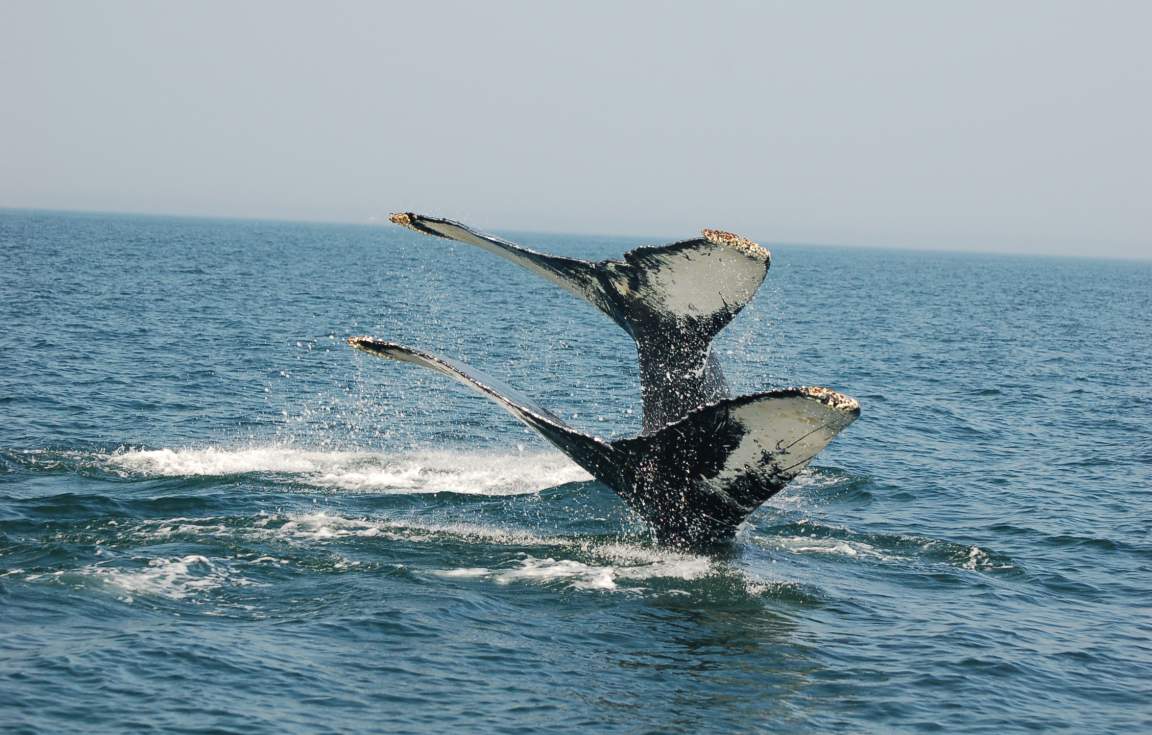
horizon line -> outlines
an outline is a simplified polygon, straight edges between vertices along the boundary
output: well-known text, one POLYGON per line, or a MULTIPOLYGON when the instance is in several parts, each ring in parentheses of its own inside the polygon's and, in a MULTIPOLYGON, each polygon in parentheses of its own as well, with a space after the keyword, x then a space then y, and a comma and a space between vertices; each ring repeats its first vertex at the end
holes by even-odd
MULTIPOLYGON (((383 228, 391 225, 387 215, 373 215, 360 220, 332 219, 315 219, 245 215, 200 214, 92 209, 72 209, 0 205, 0 211, 86 215, 103 215, 234 222, 260 222, 290 224, 336 225, 383 228)), ((762 240, 752 237, 757 242, 773 245, 838 249, 849 249, 970 255, 983 255, 1117 261, 1152 262, 1152 255, 1073 254, 1004 249, 985 249, 967 250, 958 248, 892 244, 852 244, 806 241, 776 240, 762 240)), ((635 239, 651 239, 661 242, 675 242, 685 238, 665 235, 636 235, 591 231, 579 232, 551 230, 504 228, 494 228, 495 232, 544 235, 613 237, 635 239)))

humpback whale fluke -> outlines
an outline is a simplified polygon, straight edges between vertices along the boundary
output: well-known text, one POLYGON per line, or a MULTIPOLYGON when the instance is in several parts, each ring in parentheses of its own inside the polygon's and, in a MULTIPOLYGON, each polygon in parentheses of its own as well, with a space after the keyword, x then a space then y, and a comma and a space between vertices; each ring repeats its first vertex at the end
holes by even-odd
POLYGON ((369 337, 352 337, 348 343, 363 352, 432 368, 482 393, 540 434, 615 492, 651 525, 659 543, 688 548, 699 548, 731 541, 740 523, 761 504, 784 487, 844 428, 860 415, 856 400, 825 388, 807 387, 787 388, 722 400, 698 407, 676 421, 635 437, 608 441, 573 429, 552 413, 457 361, 369 337))
POLYGON ((730 397, 719 362, 711 351, 711 340, 740 312, 756 293, 772 263, 769 251, 745 238, 719 230, 705 229, 699 238, 664 245, 639 247, 624 254, 623 260, 588 261, 542 253, 475 230, 455 221, 410 213, 398 213, 390 216, 392 222, 425 234, 471 244, 512 261, 593 304, 623 328, 636 341, 644 411, 644 430, 647 434, 684 417, 698 407, 730 397))
POLYGON ((625 253, 622 260, 589 261, 546 254, 473 230, 457 221, 399 212, 390 220, 421 233, 471 244, 510 260, 592 303, 632 336, 636 344, 644 408, 643 434, 609 441, 577 431, 550 412, 460 362, 370 337, 351 337, 350 345, 368 353, 432 368, 483 393, 540 434, 614 491, 651 525, 660 543, 695 548, 731 541, 740 522, 799 473, 839 432, 859 417, 859 404, 853 399, 826 388, 808 387, 788 388, 731 398, 711 341, 755 295, 771 264, 770 252, 749 240, 720 230, 704 230, 700 238, 659 246, 640 247, 625 253))

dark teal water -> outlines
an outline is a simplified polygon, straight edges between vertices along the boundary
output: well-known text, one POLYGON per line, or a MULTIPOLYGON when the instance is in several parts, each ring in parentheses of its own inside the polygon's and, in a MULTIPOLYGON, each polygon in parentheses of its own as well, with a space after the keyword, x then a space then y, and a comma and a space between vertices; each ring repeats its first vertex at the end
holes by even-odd
MULTIPOLYGON (((194 733, 429 732, 1152 732, 1152 263, 772 246, 776 260, 760 295, 719 340, 731 381, 740 392, 788 384, 825 384, 860 398, 864 413, 791 488, 756 513, 729 556, 691 556, 658 550, 612 495, 490 403, 436 374, 354 353, 342 339, 363 332, 441 351, 492 372, 583 428, 608 437, 630 434, 641 424, 633 349, 624 334, 589 306, 485 253, 391 228, 59 214, 0 211, 0 729, 12 733, 165 731, 194 733)), ((537 236, 541 248, 592 258, 617 256, 640 240, 537 236)))

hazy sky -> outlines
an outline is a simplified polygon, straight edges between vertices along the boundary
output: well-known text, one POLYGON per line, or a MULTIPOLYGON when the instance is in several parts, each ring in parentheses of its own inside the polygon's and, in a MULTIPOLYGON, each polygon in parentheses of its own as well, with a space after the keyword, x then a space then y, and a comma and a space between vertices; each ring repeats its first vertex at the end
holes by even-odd
POLYGON ((0 206, 359 221, 400 209, 440 214, 492 229, 688 236, 705 226, 730 229, 766 242, 807 242, 1152 257, 1152 2, 697 2, 693 3, 552 2, 20 2, 0 0, 0 206))

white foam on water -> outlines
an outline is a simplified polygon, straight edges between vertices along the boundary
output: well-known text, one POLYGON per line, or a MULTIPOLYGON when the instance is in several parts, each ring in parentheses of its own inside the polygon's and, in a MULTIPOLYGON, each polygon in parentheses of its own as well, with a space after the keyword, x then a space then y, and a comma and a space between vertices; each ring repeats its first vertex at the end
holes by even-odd
POLYGON ((561 454, 554 452, 515 453, 495 453, 432 451, 403 454, 316 451, 282 446, 231 448, 133 450, 104 456, 106 465, 123 474, 163 477, 223 476, 253 473, 288 475, 294 480, 314 487, 360 492, 397 493, 426 493, 449 492, 485 495, 509 495, 533 493, 554 486, 590 480, 590 475, 561 454))
POLYGON ((588 473, 560 453, 501 454, 465 453, 438 451, 388 458, 367 463, 362 468, 337 470, 312 477, 311 482, 316 485, 354 491, 387 491, 420 493, 453 492, 487 495, 506 495, 534 493, 555 486, 592 479, 588 473))
POLYGON ((429 542, 441 540, 446 537, 461 541, 514 546, 551 546, 568 543, 568 539, 562 536, 547 536, 520 529, 495 527, 463 522, 434 523, 388 522, 389 528, 398 536, 408 541, 429 542))
POLYGON ((347 453, 309 452, 277 447, 228 450, 215 448, 195 449, 181 449, 135 450, 109 455, 106 462, 110 466, 133 474, 164 477, 199 476, 222 476, 255 472, 302 473, 316 472, 326 459, 347 453))
POLYGON ((375 537, 379 536, 392 537, 387 531, 385 522, 334 515, 324 512, 291 515, 286 522, 276 528, 270 528, 265 523, 260 534, 285 537, 297 540, 321 541, 351 537, 375 537))
MULTIPOLYGON (((775 536, 757 535, 751 538, 760 545, 798 554, 816 554, 876 560, 887 563, 916 563, 937 564, 941 563, 971 571, 981 572, 1010 570, 1015 568, 1012 563, 997 561, 989 551, 977 546, 961 546, 948 542, 912 536, 892 536, 889 542, 880 546, 853 539, 830 538, 813 535, 775 536), (899 551, 883 548, 889 544, 905 550, 899 551), (917 551, 906 547, 916 547, 917 551), (945 559, 941 560, 942 551, 945 559)), ((850 529, 840 526, 827 526, 807 520, 798 522, 802 526, 829 528, 851 534, 850 529)))
POLYGON ((817 538, 801 536, 775 537, 767 539, 774 547, 796 553, 814 553, 830 555, 838 555, 850 557, 869 557, 885 559, 889 558, 870 545, 862 542, 830 538, 817 538))
POLYGON ((151 559, 146 567, 129 569, 116 567, 93 565, 78 570, 81 574, 98 578, 105 583, 126 593, 125 601, 132 602, 135 595, 145 595, 180 600, 214 589, 226 586, 248 586, 255 583, 234 573, 223 560, 212 559, 199 555, 189 555, 178 558, 161 558, 151 559))
POLYGON ((713 561, 707 558, 669 552, 662 555, 659 551, 635 548, 636 554, 631 554, 632 548, 622 544, 612 544, 602 556, 608 561, 614 560, 618 563, 599 563, 561 558, 527 556, 519 561, 516 567, 505 569, 469 568, 433 570, 434 575, 449 578, 481 578, 503 585, 518 583, 537 584, 564 583, 567 588, 582 590, 611 590, 624 589, 635 591, 644 588, 636 586, 621 587, 621 582, 633 582, 660 578, 691 581, 716 573, 713 561))
POLYGON ((439 576, 448 577, 470 578, 477 577, 484 577, 488 576, 492 573, 490 569, 484 568, 457 568, 459 569, 441 570, 437 570, 433 572, 439 576))
MULTIPOLYGON (((446 540, 500 546, 549 548, 549 554, 526 555, 514 568, 468 568, 429 570, 438 577, 483 578, 499 584, 525 583, 544 584, 559 581, 574 589, 613 590, 629 583, 660 578, 690 581, 719 572, 712 558, 622 542, 608 542, 557 535, 543 535, 521 529, 497 527, 465 522, 428 522, 412 519, 350 517, 325 511, 263 515, 248 526, 227 525, 219 518, 196 519, 180 517, 154 522, 132 532, 146 540, 165 540, 174 534, 204 537, 226 536, 265 542, 272 539, 308 546, 359 539, 376 539, 406 543, 442 543, 446 540)), ((198 580, 187 579, 187 562, 196 562, 200 558, 187 558, 161 568, 121 571, 96 566, 94 573, 111 575, 111 580, 121 587, 146 588, 157 594, 185 591, 228 581, 219 574, 207 575, 198 580)), ((251 563, 286 563, 285 559, 263 556, 251 563)), ((634 583, 625 589, 643 589, 634 583)))
MULTIPOLYGON (((565 589, 642 593, 651 587, 651 580, 690 582, 712 576, 743 578, 748 594, 756 597, 777 589, 781 583, 757 577, 714 558, 621 541, 606 542, 602 540, 558 535, 542 535, 528 531, 461 522, 425 522, 413 519, 353 517, 324 511, 286 514, 264 513, 248 524, 225 523, 222 517, 191 518, 181 517, 146 522, 142 526, 122 531, 142 542, 169 541, 173 535, 197 537, 225 537, 244 542, 278 542, 310 548, 363 539, 405 543, 429 543, 462 542, 506 547, 539 548, 531 554, 521 551, 515 562, 490 568, 477 566, 424 570, 443 578, 484 580, 499 585, 562 585, 565 589)), ((238 571, 249 565, 295 565, 292 555, 259 553, 243 559, 213 559, 198 555, 151 560, 146 567, 128 568, 101 563, 79 569, 79 574, 96 578, 122 591, 127 602, 142 594, 179 600, 196 597, 216 588, 259 584, 243 577, 238 571)), ((660 594, 692 594, 689 590, 660 585, 660 594)), ((334 568, 346 569, 358 566, 360 562, 341 557, 334 568)), ((810 544, 813 540, 800 537, 798 541, 810 544)))
POLYGON ((546 558, 540 559, 530 557, 521 561, 518 568, 496 571, 490 577, 499 584, 510 584, 515 582, 546 583, 557 581, 565 581, 573 589, 590 589, 611 590, 617 587, 613 568, 590 565, 575 560, 546 558))
POLYGON ((829 475, 819 469, 808 466, 801 473, 791 480, 784 489, 769 499, 764 505, 782 511, 811 510, 821 504, 817 497, 820 491, 843 482, 844 478, 829 475))
POLYGON ((146 521, 122 532, 123 536, 142 542, 167 541, 174 536, 198 538, 229 538, 262 542, 273 540, 309 544, 357 538, 378 538, 393 541, 431 543, 447 540, 513 546, 544 546, 571 545, 567 537, 540 535, 529 531, 464 522, 433 523, 407 519, 354 517, 322 511, 313 512, 284 514, 262 513, 248 525, 227 524, 224 517, 189 518, 185 517, 146 521))
POLYGON ((1007 563, 997 563, 987 551, 975 545, 968 548, 967 556, 961 566, 964 569, 971 571, 999 571, 1013 569, 1014 565, 1007 563))
POLYGON ((567 538, 544 536, 521 530, 495 527, 463 522, 430 523, 415 521, 349 517, 321 511, 285 516, 286 522, 278 526, 272 524, 278 517, 269 517, 267 522, 260 524, 263 535, 274 535, 297 540, 322 541, 352 537, 378 537, 390 540, 410 542, 435 542, 450 538, 454 540, 520 546, 547 546, 567 543, 567 538))
POLYGON ((135 528, 129 530, 127 534, 141 541, 163 541, 174 535, 201 537, 214 537, 235 535, 237 530, 226 525, 221 518, 211 517, 199 518, 178 517, 156 521, 145 521, 135 528))

